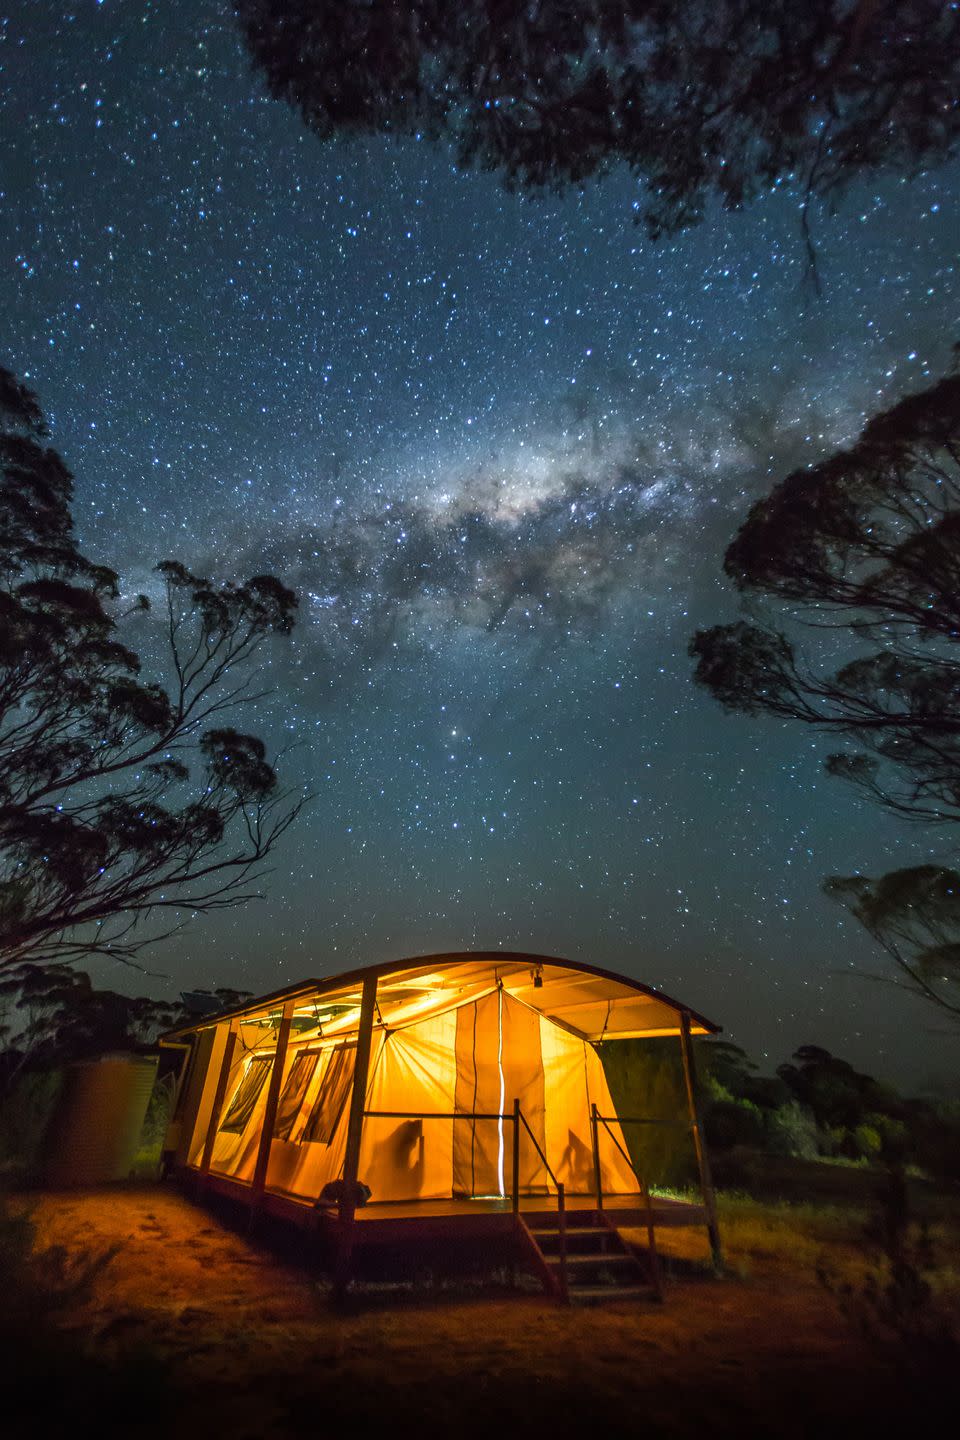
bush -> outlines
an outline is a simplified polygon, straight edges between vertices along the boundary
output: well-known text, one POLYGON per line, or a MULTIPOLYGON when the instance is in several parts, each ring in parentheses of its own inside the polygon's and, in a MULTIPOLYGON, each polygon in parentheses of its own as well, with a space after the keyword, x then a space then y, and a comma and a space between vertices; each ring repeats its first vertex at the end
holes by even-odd
POLYGON ((820 1153, 819 1132, 812 1112, 795 1101, 791 1101, 766 1115, 766 1147, 772 1154, 808 1160, 816 1160, 820 1153))
POLYGON ((705 1119, 706 1138, 709 1145, 719 1151, 729 1150, 736 1146, 756 1147, 762 1144, 764 1137, 763 1115, 756 1106, 744 1101, 718 1101, 710 1107, 705 1119))
POLYGON ((890 1362, 924 1392, 946 1386, 950 1396, 960 1364, 960 1340, 954 1315, 938 1296, 930 1282, 935 1272, 935 1259, 927 1226, 911 1215, 906 1175, 900 1165, 889 1165, 876 1193, 876 1208, 863 1231, 864 1250, 873 1262, 862 1280, 855 1282, 838 1276, 822 1264, 817 1268, 820 1281, 837 1301, 841 1310, 878 1353, 889 1352, 890 1362))
POLYGON ((171 1074, 156 1080, 151 1093, 139 1141, 132 1174, 138 1178, 157 1179, 160 1173, 163 1144, 171 1116, 175 1087, 175 1077, 171 1074))
POLYGON ((42 1142, 60 1094, 63 1078, 61 1070, 25 1072, 13 1083, 0 1100, 0 1172, 7 1184, 28 1181, 32 1178, 41 1153, 42 1142))
POLYGON ((870 1160, 878 1158, 883 1148, 883 1138, 879 1129, 874 1125, 864 1123, 855 1127, 852 1134, 858 1153, 858 1158, 864 1158, 870 1160))
POLYGON ((960 1102, 935 1102, 918 1108, 910 1127, 913 1153, 919 1166, 932 1178, 953 1185, 960 1185, 960 1102))

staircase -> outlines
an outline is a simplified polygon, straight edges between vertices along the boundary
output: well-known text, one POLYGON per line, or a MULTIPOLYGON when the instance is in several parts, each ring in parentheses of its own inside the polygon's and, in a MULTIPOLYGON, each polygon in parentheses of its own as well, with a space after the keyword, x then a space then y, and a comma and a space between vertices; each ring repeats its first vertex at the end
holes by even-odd
POLYGON ((566 1228, 566 1295, 563 1286, 560 1256, 561 1238, 558 1216, 553 1212, 517 1216, 528 1259, 544 1285, 544 1289, 562 1302, 590 1304, 629 1299, 663 1299, 656 1252, 633 1250, 604 1211, 588 1211, 569 1216, 566 1228))

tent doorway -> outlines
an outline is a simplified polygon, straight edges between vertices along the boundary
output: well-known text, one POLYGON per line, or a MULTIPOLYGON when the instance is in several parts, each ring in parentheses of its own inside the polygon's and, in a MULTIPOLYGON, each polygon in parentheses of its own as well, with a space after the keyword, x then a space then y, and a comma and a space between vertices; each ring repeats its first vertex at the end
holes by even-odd
MULTIPOLYGON (((545 1144, 545 1102, 539 1014, 521 1003, 500 985, 493 991, 457 1011, 455 1101, 453 1131, 453 1195, 459 1198, 505 1197, 513 1191, 513 1108, 518 1099, 524 1118, 542 1148, 545 1144)), ((546 1193, 547 1177, 535 1147, 521 1125, 519 1177, 520 1193, 546 1193)))

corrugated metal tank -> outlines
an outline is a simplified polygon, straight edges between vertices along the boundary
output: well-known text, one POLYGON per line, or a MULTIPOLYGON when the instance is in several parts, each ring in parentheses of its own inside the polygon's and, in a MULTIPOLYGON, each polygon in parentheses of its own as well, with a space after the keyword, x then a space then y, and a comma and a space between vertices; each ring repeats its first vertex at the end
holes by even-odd
POLYGON ((66 1068, 62 1093, 46 1138, 44 1176, 46 1183, 56 1187, 93 1186, 127 1179, 134 1165, 143 1124, 157 1072, 157 1057, 122 1054, 110 1054, 66 1068))

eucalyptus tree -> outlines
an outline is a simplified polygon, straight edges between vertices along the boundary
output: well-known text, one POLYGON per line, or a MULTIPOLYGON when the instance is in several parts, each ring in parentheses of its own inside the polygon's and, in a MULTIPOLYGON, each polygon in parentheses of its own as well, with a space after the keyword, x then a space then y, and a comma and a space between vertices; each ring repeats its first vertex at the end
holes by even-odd
MULTIPOLYGON (((960 376, 950 375, 894 405, 868 422, 856 443, 810 468, 797 469, 755 505, 725 555, 725 572, 752 607, 750 617, 701 631, 690 642, 698 680, 726 709, 799 721, 844 742, 826 761, 826 768, 890 812, 953 836, 960 813, 960 376)), ((960 1019, 960 876, 948 866, 922 863, 873 880, 860 875, 826 881, 826 891, 845 905, 896 961, 901 982, 960 1019)))
POLYGON ((73 478, 59 454, 46 444, 47 430, 37 398, 7 370, 0 370, 0 966, 63 962, 100 953, 127 960, 191 915, 240 903, 255 895, 265 862, 304 802, 281 789, 262 738, 234 727, 238 712, 264 695, 256 689, 255 659, 273 637, 291 633, 296 597, 271 575, 219 585, 170 560, 157 566, 162 596, 154 637, 166 658, 167 683, 147 678, 129 632, 143 634, 150 603, 143 595, 124 605, 118 573, 80 553, 72 521, 73 478))

